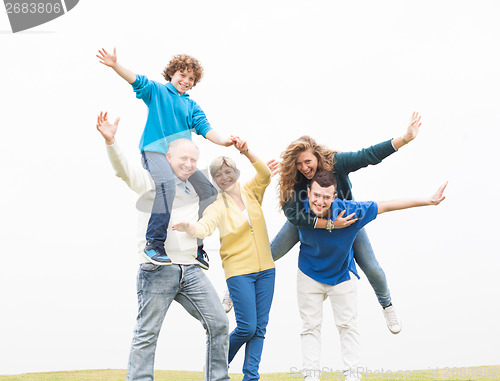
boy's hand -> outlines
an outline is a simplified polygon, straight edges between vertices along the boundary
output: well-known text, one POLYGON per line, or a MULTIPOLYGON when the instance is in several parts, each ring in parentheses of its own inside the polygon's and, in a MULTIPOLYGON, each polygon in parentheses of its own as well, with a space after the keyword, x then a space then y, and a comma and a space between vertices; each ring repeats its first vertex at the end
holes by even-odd
POLYGON ((104 48, 101 50, 99 50, 99 54, 95 56, 100 59, 100 63, 101 63, 109 67, 115 68, 113 67, 115 67, 117 63, 117 59, 116 48, 113 49, 113 54, 108 53, 104 48))
POLYGON ((222 141, 224 142, 220 145, 226 146, 224 147, 228 147, 234 144, 233 143, 233 142, 231 138, 228 138, 222 141))
POLYGON ((231 136, 231 144, 234 144, 235 148, 241 153, 249 151, 248 150, 248 146, 246 141, 237 136, 231 136))
POLYGON ((279 162, 273 159, 269 161, 266 164, 271 172, 271 177, 273 177, 280 172, 280 167, 279 169, 280 164, 279 162))
POLYGON ((107 112, 105 113, 101 112, 98 117, 96 126, 98 130, 105 139, 107 145, 111 145, 114 144, 116 131, 117 131, 118 125, 120 118, 118 117, 112 125, 107 118, 107 112))
POLYGON ((443 194, 446 187, 448 183, 448 181, 441 185, 433 196, 431 196, 430 201, 430 205, 439 205, 445 198, 445 196, 443 194))

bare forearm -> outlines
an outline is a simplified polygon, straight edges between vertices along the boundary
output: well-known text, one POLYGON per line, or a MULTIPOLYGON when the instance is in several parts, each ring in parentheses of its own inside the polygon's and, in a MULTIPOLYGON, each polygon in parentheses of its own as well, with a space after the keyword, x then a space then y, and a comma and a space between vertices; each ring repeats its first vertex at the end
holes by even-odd
POLYGON ((378 210, 378 214, 393 211, 400 210, 417 207, 432 205, 431 201, 427 198, 422 198, 418 199, 406 199, 386 201, 377 202, 378 210))
POLYGON ((403 135, 402 137, 394 138, 391 141, 395 149, 398 150, 402 147, 410 142, 412 140, 407 140, 403 135))
POLYGON ((112 68, 117 74, 129 83, 133 83, 136 79, 136 74, 131 70, 123 66, 118 63, 116 63, 112 68))
POLYGON ((247 157, 252 164, 256 163, 259 159, 252 151, 248 150, 244 153, 242 153, 243 155, 247 157))
POLYGON ((228 146, 232 145, 232 141, 229 139, 225 139, 220 136, 214 129, 212 129, 206 133, 205 138, 215 144, 223 146, 228 146))

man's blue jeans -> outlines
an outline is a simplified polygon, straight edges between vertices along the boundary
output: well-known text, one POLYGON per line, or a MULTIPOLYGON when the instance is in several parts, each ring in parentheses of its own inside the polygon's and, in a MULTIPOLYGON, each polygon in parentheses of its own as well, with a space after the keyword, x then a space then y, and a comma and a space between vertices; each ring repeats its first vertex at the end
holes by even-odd
MULTIPOLYGON (((377 260, 374 253, 365 229, 364 228, 359 231, 353 244, 354 258, 356 262, 362 270, 368 279, 382 307, 390 306, 391 298, 385 274, 377 260)), ((276 261, 286 254, 299 240, 298 228, 292 224, 287 220, 280 231, 271 242, 271 250, 273 258, 276 261)))
MULTIPOLYGON (((152 381, 154 377, 154 363, 157 340, 164 318, 173 299, 181 304, 192 316, 200 321, 206 331, 206 372, 205 376, 207 381, 229 381, 228 370, 228 319, 223 309, 218 296, 212 285, 198 265, 184 265, 158 266, 151 263, 142 263, 139 268, 137 279, 137 289, 139 309, 136 326, 129 359, 127 381, 152 381)), ((182 329, 182 327, 170 327, 170 329, 182 329)))
POLYGON ((230 363, 242 345, 246 344, 245 349, 245 357, 243 367, 244 381, 259 380, 259 375, 258 371, 262 352, 264 339, 269 318, 269 314, 273 298, 275 281, 275 268, 259 272, 231 277, 226 280, 234 308, 237 326, 230 335, 229 356, 230 363))

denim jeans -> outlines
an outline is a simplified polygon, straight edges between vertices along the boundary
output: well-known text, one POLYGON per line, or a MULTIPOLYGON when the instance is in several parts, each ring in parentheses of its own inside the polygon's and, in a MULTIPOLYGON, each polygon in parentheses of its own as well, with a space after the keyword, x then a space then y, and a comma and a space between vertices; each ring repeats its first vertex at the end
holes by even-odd
MULTIPOLYGON (((165 154, 156 152, 144 151, 142 154, 142 160, 144 168, 149 171, 155 184, 156 193, 146 233, 146 237, 147 241, 152 242, 165 243, 169 221, 176 190, 175 185, 175 180, 176 176, 173 171, 170 164, 167 159, 165 154)), ((209 205, 216 199, 217 191, 201 171, 197 170, 194 174, 189 177, 189 181, 193 186, 200 200, 199 217, 201 217, 204 210, 209 205)), ((202 244, 202 240, 198 240, 198 246, 202 244)))
MULTIPOLYGON (((354 259, 366 276, 370 283, 376 295, 378 300, 382 307, 387 307, 391 302, 391 298, 385 274, 377 260, 374 253, 365 229, 362 228, 357 235, 353 245, 354 259)), ((292 224, 287 220, 279 232, 271 242, 271 250, 273 258, 276 261, 286 254, 299 240, 298 228, 292 224)))
POLYGON ((260 272, 230 277, 226 280, 234 308, 237 326, 230 335, 229 354, 229 361, 230 363, 243 344, 245 344, 245 357, 243 365, 243 372, 244 376, 243 381, 258 380, 260 377, 258 372, 268 320, 274 292, 275 278, 275 268, 260 272))
MULTIPOLYGON (((229 381, 228 368, 228 319, 223 309, 218 296, 212 285, 198 265, 184 265, 158 266, 151 263, 142 263, 139 268, 137 279, 137 290, 139 309, 131 349, 128 366, 127 381, 150 381, 154 379, 154 363, 157 340, 164 318, 173 299, 181 304, 189 314, 200 321, 206 331, 206 367, 205 380, 210 381, 229 381)), ((182 329, 182 327, 169 327, 173 329, 182 329)))

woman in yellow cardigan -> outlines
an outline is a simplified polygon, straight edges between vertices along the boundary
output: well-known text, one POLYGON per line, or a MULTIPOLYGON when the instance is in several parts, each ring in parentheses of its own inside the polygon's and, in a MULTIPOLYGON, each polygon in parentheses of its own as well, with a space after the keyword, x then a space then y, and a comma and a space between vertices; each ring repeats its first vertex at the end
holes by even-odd
POLYGON ((274 291, 275 268, 271 253, 267 229, 261 207, 263 197, 266 187, 270 184, 271 170, 247 148, 247 143, 236 136, 233 141, 236 148, 250 160, 257 173, 252 179, 242 186, 238 181, 239 171, 232 159, 222 156, 215 159, 210 166, 211 175, 221 191, 216 201, 205 210, 201 219, 196 223, 183 222, 175 224, 172 228, 200 238, 210 235, 218 228, 220 232, 220 253, 230 295, 233 301, 237 325, 229 337, 229 361, 230 363, 242 345, 246 344, 243 368, 244 381, 259 380, 258 370, 274 291))

